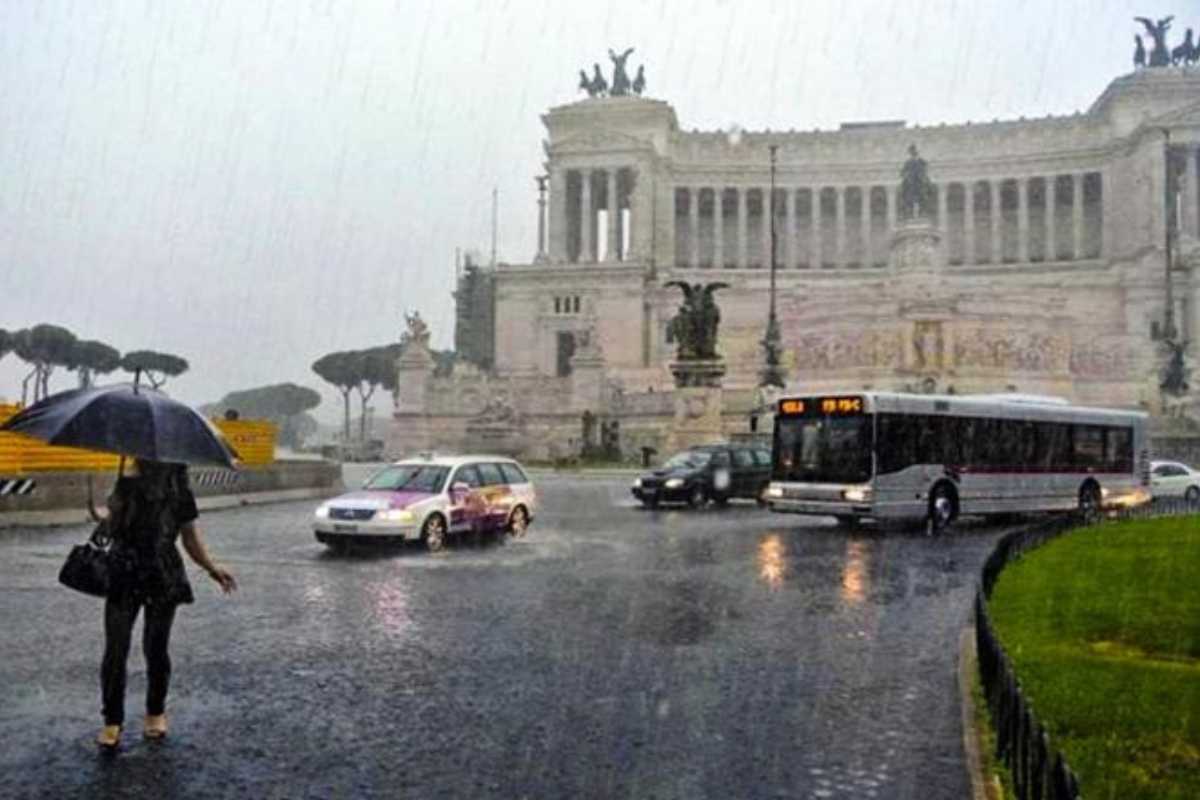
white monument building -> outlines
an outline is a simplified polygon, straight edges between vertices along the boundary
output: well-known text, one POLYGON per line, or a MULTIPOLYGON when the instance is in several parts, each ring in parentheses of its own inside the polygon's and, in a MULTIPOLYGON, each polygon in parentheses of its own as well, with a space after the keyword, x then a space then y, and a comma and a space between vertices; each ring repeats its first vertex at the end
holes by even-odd
POLYGON ((682 299, 670 281, 729 284, 715 294, 721 315, 717 349, 726 364, 715 435, 746 433, 750 413, 758 403, 771 270, 771 209, 775 214, 777 306, 787 390, 811 392, 868 388, 1052 394, 1083 403, 1147 409, 1158 415, 1188 410, 1189 393, 1174 401, 1159 388, 1170 340, 1197 352, 1200 326, 1200 67, 1143 68, 1113 81, 1084 114, 915 128, 899 121, 844 124, 837 131, 735 132, 685 131, 669 103, 631 93, 589 97, 545 112, 545 190, 538 196, 539 242, 528 263, 498 265, 482 277, 490 294, 492 362, 482 371, 460 361, 452 375, 435 377, 419 352, 402 359, 393 448, 502 448, 531 457, 560 456, 603 443, 580 423, 586 410, 628 455, 640 446, 667 447, 677 413, 668 326, 682 299), (920 232, 905 224, 897 190, 910 145, 926 160, 936 194, 920 232), (777 149, 772 199, 769 151, 777 149), (1168 236, 1174 269, 1168 282, 1168 236))

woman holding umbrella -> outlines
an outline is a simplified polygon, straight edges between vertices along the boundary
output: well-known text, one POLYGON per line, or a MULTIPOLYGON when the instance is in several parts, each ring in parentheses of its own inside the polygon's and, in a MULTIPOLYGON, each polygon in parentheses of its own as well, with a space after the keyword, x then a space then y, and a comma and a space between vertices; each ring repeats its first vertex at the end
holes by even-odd
POLYGON ((120 476, 108 502, 107 524, 113 542, 110 553, 111 582, 104 613, 105 648, 101 671, 104 726, 96 740, 103 747, 117 747, 123 726, 127 660, 132 630, 139 612, 144 608, 143 645, 147 669, 147 688, 144 736, 156 740, 167 735, 165 705, 171 670, 168 646, 177 605, 195 601, 175 540, 180 537, 188 556, 228 593, 237 589, 233 574, 214 563, 195 524, 198 514, 193 494, 189 489, 185 465, 138 459, 134 474, 120 476))
POLYGON ((148 682, 145 736, 159 739, 167 733, 165 702, 171 670, 168 647, 176 607, 195 600, 175 541, 181 538, 186 553, 228 594, 236 589, 235 577, 211 560, 196 524, 197 508, 188 483, 185 464, 211 464, 235 468, 235 455, 211 424, 194 410, 155 390, 139 386, 136 375, 134 383, 68 391, 48 397, 9 419, 0 429, 29 436, 50 444, 79 447, 119 454, 136 459, 131 474, 120 473, 103 522, 112 541, 108 559, 109 581, 104 613, 105 651, 101 674, 104 726, 97 740, 102 747, 117 747, 124 719, 126 667, 132 629, 139 613, 145 608, 143 643, 147 664, 148 682))

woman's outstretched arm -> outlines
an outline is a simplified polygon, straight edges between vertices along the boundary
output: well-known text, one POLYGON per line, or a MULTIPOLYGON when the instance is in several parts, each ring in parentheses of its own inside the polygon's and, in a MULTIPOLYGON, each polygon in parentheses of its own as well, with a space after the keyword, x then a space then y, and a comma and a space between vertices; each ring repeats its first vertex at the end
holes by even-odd
POLYGON ((233 592, 237 587, 236 580, 232 574, 215 563, 210 556, 200 533, 194 522, 188 522, 181 526, 180 531, 183 545, 185 550, 194 563, 206 571, 209 576, 220 585, 221 589, 227 594, 233 592))

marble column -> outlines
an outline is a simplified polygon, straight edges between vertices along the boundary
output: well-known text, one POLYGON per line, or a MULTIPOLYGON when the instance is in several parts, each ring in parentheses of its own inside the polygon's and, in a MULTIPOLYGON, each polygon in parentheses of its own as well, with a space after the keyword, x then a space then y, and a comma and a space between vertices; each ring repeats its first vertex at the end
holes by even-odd
POLYGON ((620 232, 621 228, 620 221, 621 212, 618 194, 618 169, 610 168, 607 172, 607 206, 608 212, 606 261, 613 262, 620 260, 621 256, 620 249, 620 232))
POLYGON ((1019 263, 1027 263, 1030 259, 1030 248, 1029 201, 1028 197, 1030 183, 1029 179, 1019 178, 1016 182, 1018 205, 1017 213, 1018 243, 1018 252, 1017 259, 1019 263))
POLYGON ((811 267, 820 269, 823 265, 823 250, 821 226, 822 222, 821 211, 821 186, 811 188, 810 193, 811 200, 810 205, 811 235, 810 239, 811 267))
POLYGON ((1184 217, 1181 230, 1186 234, 1194 238, 1200 238, 1200 182, 1197 175, 1197 165, 1200 160, 1200 148, 1194 148, 1187 151, 1186 165, 1183 180, 1183 207, 1184 217))
POLYGON ((567 171, 561 168, 551 170, 550 179, 550 195, 549 202, 550 206, 549 225, 549 253, 551 261, 564 262, 568 260, 567 248, 568 234, 567 171))
POLYGON ((948 184, 943 182, 936 184, 937 200, 937 223, 938 227, 942 232, 944 237, 948 237, 949 233, 949 228, 947 215, 948 203, 948 184))
POLYGON ((1050 262, 1057 261, 1057 221, 1056 217, 1057 199, 1057 176, 1051 175, 1045 178, 1045 234, 1046 238, 1045 253, 1045 261, 1050 262))
POLYGON ((738 187, 737 193, 737 268, 742 269, 747 268, 748 256, 747 237, 748 227, 748 202, 747 189, 743 187, 738 187))
POLYGON ((860 231, 861 245, 860 252, 861 258, 860 263, 863 268, 868 268, 872 266, 871 227, 871 186, 862 186, 860 190, 860 231))
POLYGON ((581 222, 581 248, 578 261, 582 263, 590 263, 596 261, 595 252, 593 248, 593 231, 595 220, 592 204, 592 170, 583 170, 581 184, 580 218, 581 222))
POLYGON ((990 263, 997 265, 1002 264, 1002 243, 1001 239, 1002 225, 1002 218, 1000 180, 994 180, 989 181, 990 200, 989 217, 991 238, 990 245, 990 263))
POLYGON ((840 186, 835 188, 835 195, 834 252, 834 267, 846 267, 845 231, 846 225, 846 208, 845 199, 846 187, 840 186))
POLYGON ((650 230, 651 214, 653 183, 649 177, 651 173, 640 161, 628 168, 630 188, 627 202, 629 206, 629 240, 628 251, 625 255, 626 260, 643 260, 647 258, 650 247, 651 235, 650 230))
POLYGON ((718 186, 713 188, 714 196, 713 222, 714 226, 713 246, 714 252, 713 263, 715 268, 720 269, 725 268, 724 235, 724 189, 718 186))
POLYGON ((789 188, 784 190, 784 209, 785 219, 784 230, 783 267, 789 269, 795 269, 797 260, 795 209, 795 190, 789 188))
POLYGON ((1084 207, 1083 188, 1083 175, 1075 172, 1072 176, 1072 224, 1073 246, 1072 252, 1074 261, 1084 259, 1083 238, 1083 211, 1084 207))
POLYGON ((689 267, 696 270, 700 265, 699 252, 699 244, 700 240, 699 229, 700 220, 699 209, 700 190, 696 187, 689 187, 689 267))
POLYGON ((977 259, 975 235, 975 182, 972 181, 964 184, 964 249, 963 265, 971 265, 977 263, 977 259))

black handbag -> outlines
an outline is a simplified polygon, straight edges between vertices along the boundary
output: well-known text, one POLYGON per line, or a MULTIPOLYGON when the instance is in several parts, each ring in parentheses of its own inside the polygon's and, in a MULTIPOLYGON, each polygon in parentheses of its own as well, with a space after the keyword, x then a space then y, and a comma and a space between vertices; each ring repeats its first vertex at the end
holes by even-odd
POLYGON ((73 547, 59 573, 59 582, 71 589, 87 594, 100 597, 106 597, 109 591, 111 576, 110 552, 111 536, 109 535, 107 522, 101 522, 96 527, 87 542, 73 547))

